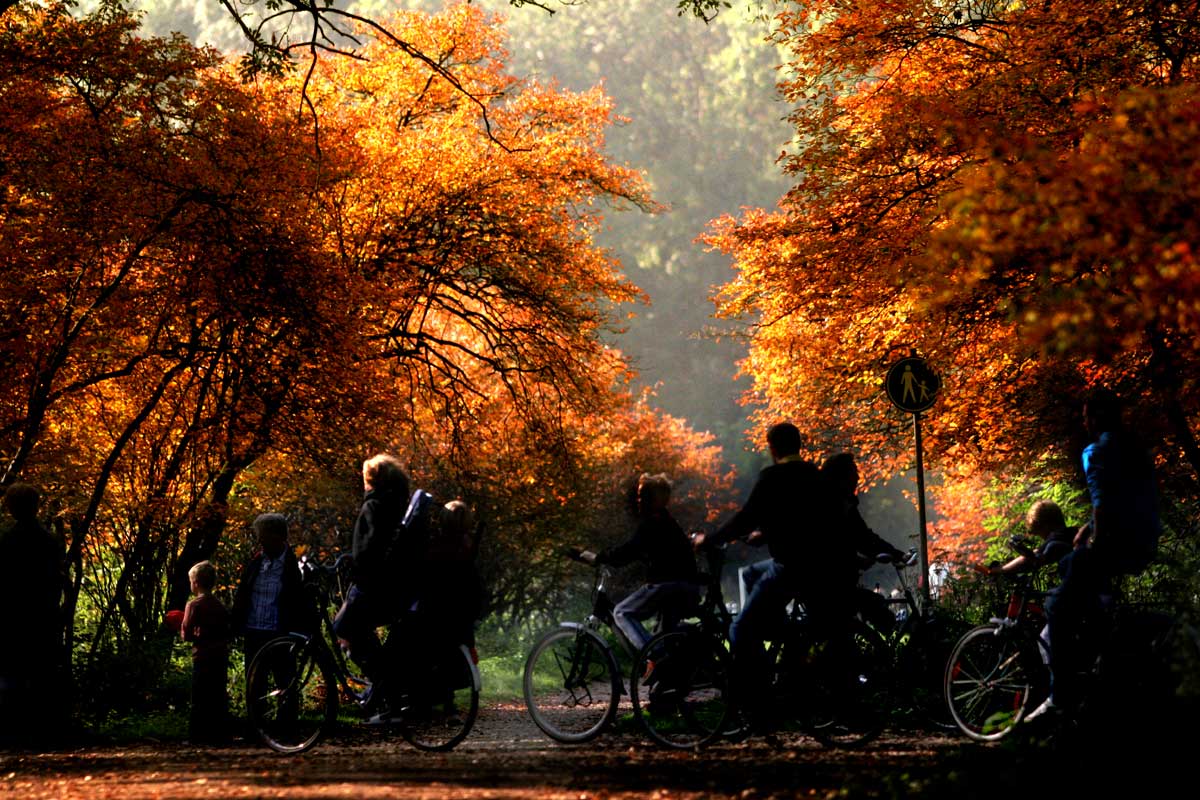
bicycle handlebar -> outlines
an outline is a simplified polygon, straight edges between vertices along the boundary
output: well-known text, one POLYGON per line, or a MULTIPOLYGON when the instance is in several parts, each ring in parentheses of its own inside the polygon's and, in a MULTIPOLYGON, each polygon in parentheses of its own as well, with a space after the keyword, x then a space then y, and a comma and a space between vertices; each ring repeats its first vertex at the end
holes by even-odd
POLYGON ((350 553, 341 553, 331 562, 323 564, 315 561, 306 556, 302 556, 299 560, 302 573, 319 573, 323 575, 333 575, 338 573, 345 564, 353 564, 353 555, 350 553))
POLYGON ((1020 555, 1030 558, 1037 558, 1036 554, 1033 550, 1022 537, 1015 536, 1010 538, 1009 543, 1012 549, 1020 555))
POLYGON ((879 563, 886 564, 892 564, 898 571, 903 568, 913 566, 917 564, 919 560, 917 550, 914 548, 907 553, 902 561, 895 560, 890 553, 881 553, 876 555, 874 560, 879 563))

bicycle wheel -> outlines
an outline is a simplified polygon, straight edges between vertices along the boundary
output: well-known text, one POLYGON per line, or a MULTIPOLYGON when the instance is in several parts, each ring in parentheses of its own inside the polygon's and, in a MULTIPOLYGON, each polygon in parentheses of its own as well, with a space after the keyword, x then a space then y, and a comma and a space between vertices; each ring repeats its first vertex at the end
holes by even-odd
POLYGON ((665 746, 683 749, 703 746, 723 733, 730 711, 728 685, 729 672, 727 652, 709 637, 698 630, 679 630, 660 633, 652 638, 642 650, 634 663, 630 691, 636 716, 652 739, 665 746))
POLYGON ((247 712, 250 721, 260 739, 271 748, 281 753, 298 753, 309 749, 331 730, 337 719, 338 689, 326 660, 308 637, 289 635, 272 640, 262 648, 252 661, 247 679, 247 712))
POLYGON ((992 625, 983 625, 968 631, 956 644, 946 668, 944 682, 947 704, 958 728, 971 738, 978 741, 996 741, 1007 735, 1023 718, 1034 694, 1045 682, 1045 672, 1035 640, 1009 633, 992 625))
POLYGON ((602 732, 615 716, 621 692, 621 679, 611 652, 602 639, 593 631, 577 626, 563 626, 550 631, 541 638, 530 653, 525 666, 523 684, 526 705, 535 724, 550 737, 563 743, 579 743, 589 741, 602 732))
POLYGON ((422 678, 423 687, 409 695, 410 705, 402 711, 404 738, 417 748, 430 751, 448 751, 466 739, 477 717, 479 706, 480 676, 471 651, 463 645, 444 647, 431 664, 431 670, 422 678))
POLYGON ((862 623, 855 622, 848 645, 840 648, 826 644, 816 651, 815 680, 809 691, 809 716, 807 728, 814 737, 827 747, 851 748, 863 746, 877 737, 883 730, 894 693, 890 650, 879 634, 862 623))

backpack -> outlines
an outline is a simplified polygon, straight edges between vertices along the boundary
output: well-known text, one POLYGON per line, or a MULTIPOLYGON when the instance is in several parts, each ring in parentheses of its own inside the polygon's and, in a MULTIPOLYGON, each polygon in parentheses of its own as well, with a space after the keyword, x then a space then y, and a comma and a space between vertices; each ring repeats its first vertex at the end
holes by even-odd
POLYGON ((433 499, 431 494, 418 488, 412 494, 405 513, 395 532, 385 558, 387 574, 391 576, 399 590, 399 612, 411 611, 416 602, 418 588, 430 537, 430 524, 433 499))

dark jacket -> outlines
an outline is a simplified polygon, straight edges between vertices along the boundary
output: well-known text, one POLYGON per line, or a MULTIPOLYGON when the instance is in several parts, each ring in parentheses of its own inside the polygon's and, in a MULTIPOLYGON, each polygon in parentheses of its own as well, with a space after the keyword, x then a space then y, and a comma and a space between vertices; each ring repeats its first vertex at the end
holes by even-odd
POLYGON ((840 529, 833 534, 847 537, 856 554, 861 555, 872 561, 880 554, 888 554, 896 561, 903 560, 906 554, 874 532, 866 523, 859 510, 859 498, 853 495, 843 501, 843 512, 840 519, 840 529))
MULTIPOLYGON (((1043 566, 1053 564, 1058 565, 1062 559, 1073 551, 1074 532, 1068 528, 1062 528, 1051 533, 1036 553, 1038 565, 1043 566)), ((1058 571, 1060 577, 1064 576, 1065 570, 1060 564, 1058 571)))
POLYGON ((61 596, 64 583, 62 568, 62 548, 55 537, 34 518, 17 521, 0 535, 0 660, 0 675, 34 675, 41 672, 58 657, 63 625, 60 609, 61 596))
POLYGON ((0 533, 0 596, 5 614, 17 614, 30 625, 44 625, 57 624, 63 584, 63 549, 52 534, 37 519, 23 519, 13 523, 9 529, 0 533))
POLYGON ((651 583, 663 583, 679 581, 695 581, 697 574, 692 547, 684 531, 665 509, 660 509, 641 519, 632 537, 624 543, 604 550, 597 554, 597 561, 619 567, 624 566, 636 560, 647 562, 646 582, 651 583))
POLYGON ((1151 454, 1130 432, 1119 429, 1100 434, 1096 441, 1084 448, 1082 462, 1093 509, 1094 532, 1092 546, 1104 561, 1119 572, 1138 573, 1148 565, 1155 555, 1161 531, 1157 497, 1156 479, 1151 454))
POLYGON ((837 521, 838 505, 834 496, 825 489, 817 465, 798 458, 777 463, 763 469, 747 500, 741 509, 713 535, 712 542, 719 544, 743 537, 758 529, 764 534, 771 557, 781 564, 794 565, 801 573, 819 576, 828 566, 832 557, 843 561, 848 551, 851 561, 854 555, 847 540, 832 533, 837 521))
POLYGON ((419 592, 418 612, 427 623, 440 634, 446 635, 455 644, 474 644, 474 623, 484 615, 485 589, 474 563, 468 559, 431 558, 426 563, 419 592))
POLYGON ((378 595, 391 593, 395 588, 397 577, 388 573, 389 557, 404 515, 408 498, 386 491, 372 490, 366 493, 353 531, 352 550, 353 558, 352 579, 361 591, 378 595))
MULTIPOLYGON (((314 622, 314 611, 309 598, 305 595, 298 560, 289 546, 284 553, 283 574, 278 602, 278 632, 309 631, 314 622)), ((250 609, 254 584, 262 567, 264 554, 260 551, 244 564, 235 592, 230 614, 235 633, 243 633, 250 609)))

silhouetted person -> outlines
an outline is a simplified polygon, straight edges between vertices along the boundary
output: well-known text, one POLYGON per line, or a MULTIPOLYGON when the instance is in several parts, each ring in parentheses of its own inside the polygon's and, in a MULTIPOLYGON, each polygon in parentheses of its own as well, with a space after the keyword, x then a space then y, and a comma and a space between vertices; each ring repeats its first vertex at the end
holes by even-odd
POLYGON ((1092 521, 1075 535, 1075 549, 1061 561, 1062 583, 1047 597, 1046 608, 1050 637, 1051 691, 1046 701, 1026 717, 1031 720, 1055 710, 1071 709, 1079 703, 1079 675, 1089 655, 1076 645, 1076 637, 1087 619, 1099 611, 1102 596, 1112 592, 1114 579, 1123 574, 1138 574, 1147 567, 1155 554, 1160 531, 1155 477, 1151 454, 1122 423, 1120 402, 1115 394, 1105 389, 1096 389, 1086 398, 1083 411, 1084 425, 1092 442, 1083 450, 1082 465, 1092 505, 1092 521))
MULTIPOLYGON (((844 538, 849 548, 842 553, 848 557, 853 550, 854 559, 841 563, 828 565, 830 569, 838 571, 840 580, 857 587, 859 570, 873 565, 880 555, 887 555, 896 563, 904 563, 906 554, 874 532, 860 514, 857 491, 860 477, 853 455, 849 453, 840 453, 828 457, 821 465, 821 476, 838 508, 835 512, 834 527, 830 533, 834 538, 844 538)), ((856 608, 863 618, 881 631, 891 630, 896 621, 891 606, 881 593, 859 588, 855 594, 856 608)))
POLYGON ((193 743, 221 743, 228 738, 228 704, 227 681, 230 629, 228 612, 213 592, 216 581, 216 570, 210 562, 203 561, 194 565, 188 572, 193 597, 185 606, 180 635, 184 641, 191 643, 193 667, 189 721, 189 740, 193 743))
POLYGON ((693 540, 696 546, 725 543, 760 531, 772 557, 751 590, 745 604, 731 626, 730 635, 734 666, 734 689, 758 725, 766 724, 767 701, 763 691, 771 686, 763 644, 778 623, 788 602, 799 597, 813 623, 833 632, 851 611, 857 576, 847 583, 838 564, 853 563, 853 551, 834 535, 840 505, 827 489, 816 465, 800 457, 801 436, 792 423, 779 423, 769 429, 766 440, 774 463, 763 469, 744 506, 713 535, 697 534, 693 540))
POLYGON ((40 502, 39 490, 29 484, 15 483, 4 493, 3 503, 13 521, 0 535, 0 740, 16 743, 39 738, 53 730, 42 691, 37 689, 56 682, 61 643, 62 625, 60 605, 63 584, 62 567, 62 548, 56 539, 37 519, 40 502))
MULTIPOLYGON (((334 620, 336 636, 348 643, 350 655, 371 682, 373 704, 388 705, 386 681, 391 676, 386 653, 376 634, 376 628, 391 623, 402 608, 414 601, 424 554, 424 543, 396 539, 406 535, 402 528, 409 499, 409 480, 398 460, 389 455, 379 454, 364 462, 362 470, 364 497, 353 532, 352 547, 353 562, 351 576, 353 582, 334 620)), ((392 715, 386 706, 373 722, 385 721, 392 715)))
POLYGON ((666 475, 642 474, 637 485, 638 524, 631 538, 622 544, 600 551, 592 560, 619 568, 639 560, 647 564, 646 583, 626 597, 614 608, 613 615, 616 625, 636 649, 641 650, 651 637, 642 623, 656 614, 661 614, 664 629, 672 626, 700 602, 700 590, 692 547, 687 536, 668 511, 672 486, 666 475))
POLYGON ((475 515, 466 503, 456 499, 445 504, 438 513, 438 521, 428 548, 416 610, 428 632, 439 640, 460 644, 474 645, 474 624, 482 615, 484 600, 484 588, 475 563, 478 545, 475 515))
MULTIPOLYGON (((456 688, 451 684, 470 675, 441 673, 440 679, 447 682, 439 685, 431 682, 431 672, 447 655, 463 645, 473 648, 475 644, 475 623, 483 614, 484 588, 475 564, 478 542, 474 515, 469 506, 461 500, 453 500, 442 506, 432 527, 413 604, 401 609, 398 617, 391 625, 385 647, 395 686, 388 687, 385 708, 370 722, 387 722, 397 713, 428 710, 429 704, 445 699, 437 690, 456 688)), ((402 535, 417 534, 415 530, 404 530, 402 535)), ((419 490, 413 495, 419 498, 424 493, 419 490)))

